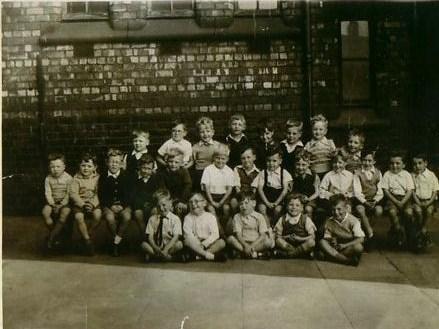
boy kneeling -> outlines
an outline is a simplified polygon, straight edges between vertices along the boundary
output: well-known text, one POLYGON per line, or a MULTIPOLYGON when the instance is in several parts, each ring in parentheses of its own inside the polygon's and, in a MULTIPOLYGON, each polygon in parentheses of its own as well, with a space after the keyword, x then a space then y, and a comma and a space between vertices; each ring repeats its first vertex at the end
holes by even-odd
POLYGON ((141 246, 143 251, 145 252, 145 262, 149 262, 151 258, 167 261, 173 260, 178 252, 184 247, 180 239, 182 235, 182 229, 179 217, 171 212, 172 206, 172 200, 169 191, 163 189, 155 192, 154 197, 158 211, 159 212, 149 218, 146 230, 147 241, 142 242, 141 246))
POLYGON ((285 206, 287 213, 281 217, 275 225, 274 230, 276 237, 276 247, 279 248, 275 251, 276 255, 282 258, 296 258, 302 256, 310 255, 315 246, 315 237, 316 227, 312 221, 304 212, 304 195, 293 193, 287 195, 285 199, 285 206))
POLYGON ((239 212, 233 218, 232 224, 233 226, 233 235, 231 235, 227 238, 227 242, 242 255, 247 258, 257 258, 260 253, 267 252, 272 248, 274 243, 268 234, 267 224, 264 216, 254 210, 256 205, 256 201, 254 193, 250 192, 240 192, 237 196, 237 200, 239 204, 239 212))
POLYGON ((347 197, 341 194, 336 194, 329 199, 332 206, 333 216, 326 220, 323 239, 320 242, 320 246, 325 255, 328 256, 330 260, 340 263, 350 265, 357 266, 359 263, 363 249, 363 244, 365 235, 361 228, 361 224, 359 220, 348 212, 349 204, 347 197))

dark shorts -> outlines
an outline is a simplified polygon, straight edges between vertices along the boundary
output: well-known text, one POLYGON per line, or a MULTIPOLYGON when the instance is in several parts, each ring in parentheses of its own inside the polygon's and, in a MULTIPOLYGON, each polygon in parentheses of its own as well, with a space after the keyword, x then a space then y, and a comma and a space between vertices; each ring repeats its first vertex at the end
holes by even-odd
MULTIPOLYGON (((224 196, 226 194, 211 194, 211 196, 214 202, 220 202, 224 196)), ((230 197, 228 197, 225 202, 226 203, 228 203, 230 201, 230 197)))
POLYGON ((72 207, 72 210, 73 214, 82 213, 87 214, 91 214, 94 210, 99 209, 101 208, 98 206, 93 208, 91 211, 87 212, 82 208, 75 205, 75 206, 72 207))
MULTIPOLYGON (((387 211, 391 209, 397 208, 395 204, 389 199, 387 199, 384 204, 385 210, 387 210, 387 211)), ((408 200, 405 205, 404 208, 404 209, 411 208, 412 206, 412 201, 410 200, 408 200)), ((393 195, 397 200, 401 201, 404 197, 404 196, 397 195, 393 195)))

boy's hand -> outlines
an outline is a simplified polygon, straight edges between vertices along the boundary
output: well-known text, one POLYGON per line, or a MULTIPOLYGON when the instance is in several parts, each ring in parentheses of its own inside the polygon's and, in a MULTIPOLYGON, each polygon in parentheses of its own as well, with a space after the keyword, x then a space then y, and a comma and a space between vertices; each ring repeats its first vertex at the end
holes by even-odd
POLYGON ((276 204, 272 202, 270 202, 267 204, 268 208, 273 209, 276 207, 276 204))
POLYGON ((218 202, 212 201, 212 203, 211 203, 213 207, 217 209, 218 207, 219 209, 220 205, 218 202))
POLYGON ((248 245, 244 245, 244 253, 245 255, 250 257, 252 254, 252 248, 248 245))
POLYGON ((109 208, 115 213, 117 213, 123 210, 123 207, 120 205, 113 205, 109 208))
POLYGON ((59 213, 60 210, 62 206, 60 204, 56 204, 56 203, 52 205, 53 212, 56 214, 59 213))
POLYGON ((87 212, 91 212, 93 210, 93 206, 90 202, 86 201, 83 207, 83 209, 87 212))
POLYGON ((366 201, 365 204, 366 207, 370 209, 373 209, 375 206, 376 202, 374 201, 366 201))
POLYGON ((339 251, 340 251, 346 248, 348 246, 345 244, 338 244, 337 248, 335 248, 339 251))

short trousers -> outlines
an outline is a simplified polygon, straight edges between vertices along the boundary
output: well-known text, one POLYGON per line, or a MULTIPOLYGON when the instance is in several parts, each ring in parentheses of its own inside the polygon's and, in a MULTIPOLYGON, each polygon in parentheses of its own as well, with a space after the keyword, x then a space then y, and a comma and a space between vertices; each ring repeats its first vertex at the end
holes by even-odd
MULTIPOLYGON (((72 210, 73 214, 82 213, 86 214, 85 210, 81 207, 75 205, 75 206, 72 207, 72 210)), ((95 210, 100 208, 99 206, 95 206, 89 213, 91 213, 95 210)))
MULTIPOLYGON (((392 209, 397 208, 395 204, 389 199, 387 199, 385 203, 385 209, 388 210, 392 209)), ((404 208, 404 209, 411 208, 412 206, 412 201, 410 200, 408 200, 405 205, 404 208)), ((404 197, 405 196, 397 195, 393 195, 397 200, 401 201, 404 197)))

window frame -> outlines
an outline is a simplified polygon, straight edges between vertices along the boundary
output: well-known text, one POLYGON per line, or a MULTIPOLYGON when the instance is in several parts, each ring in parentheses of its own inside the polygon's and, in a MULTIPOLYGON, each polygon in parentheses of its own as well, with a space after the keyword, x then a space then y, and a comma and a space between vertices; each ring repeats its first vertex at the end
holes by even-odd
POLYGON ((234 2, 234 16, 237 17, 268 17, 279 16, 281 15, 280 6, 280 0, 276 0, 277 9, 260 9, 259 6, 261 1, 264 1, 262 0, 256 0, 256 5, 257 3, 256 9, 240 9, 239 6, 239 2, 236 0, 234 2))
POLYGON ((63 15, 62 20, 65 21, 103 21, 108 20, 110 16, 109 13, 109 8, 110 2, 106 0, 106 11, 101 13, 87 13, 88 6, 90 2, 94 2, 92 1, 81 1, 75 2, 72 1, 68 2, 64 2, 63 5, 63 15), (83 3, 85 4, 86 12, 82 13, 70 13, 68 12, 70 3, 83 3))
POLYGON ((169 12, 165 11, 153 10, 152 7, 153 0, 148 0, 147 3, 147 13, 145 18, 148 19, 172 18, 190 18, 195 17, 195 0, 190 0, 192 4, 192 9, 175 9, 173 8, 174 2, 179 1, 177 0, 168 0, 170 3, 170 10, 169 12))

